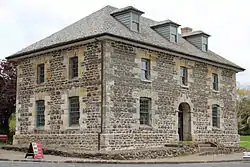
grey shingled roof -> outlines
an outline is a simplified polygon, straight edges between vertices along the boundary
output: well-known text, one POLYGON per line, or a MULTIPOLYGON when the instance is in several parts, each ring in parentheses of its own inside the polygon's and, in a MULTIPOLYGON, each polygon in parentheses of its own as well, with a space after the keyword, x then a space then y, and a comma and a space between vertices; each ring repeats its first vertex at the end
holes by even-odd
POLYGON ((208 60, 222 64, 231 66, 241 70, 245 70, 237 65, 214 53, 210 51, 206 52, 203 52, 199 49, 187 41, 179 35, 178 43, 172 43, 167 39, 163 37, 151 28, 151 26, 156 24, 159 22, 143 17, 142 16, 140 20, 141 24, 141 33, 134 32, 130 30, 112 16, 111 17, 111 13, 118 10, 117 8, 111 6, 107 6, 99 10, 70 25, 46 38, 39 41, 25 48, 11 56, 7 57, 9 59, 20 56, 37 51, 41 50, 61 44, 65 44, 74 41, 85 39, 96 35, 105 34, 110 34, 130 40, 136 41, 158 47, 163 48, 199 58, 208 60))
POLYGON ((187 32, 189 33, 182 34, 182 37, 192 36, 202 34, 209 36, 210 36, 210 35, 202 31, 193 31, 191 32, 187 32))

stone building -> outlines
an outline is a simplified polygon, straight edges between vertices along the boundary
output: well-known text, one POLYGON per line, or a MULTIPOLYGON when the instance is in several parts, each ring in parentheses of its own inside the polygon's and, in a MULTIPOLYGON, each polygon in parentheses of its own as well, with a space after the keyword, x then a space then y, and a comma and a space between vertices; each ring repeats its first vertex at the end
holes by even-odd
POLYGON ((17 62, 18 66, 16 114, 17 112, 17 125, 14 144, 26 144, 32 141, 39 141, 44 145, 54 147, 60 147, 81 148, 85 150, 102 150, 125 149, 160 146, 169 143, 176 143, 180 141, 209 142, 216 142, 229 146, 239 146, 239 139, 237 128, 236 97, 235 91, 236 85, 236 73, 245 70, 208 49, 208 41, 209 35, 201 31, 194 31, 190 28, 186 27, 181 28, 181 33, 178 32, 180 25, 170 20, 159 22, 141 16, 143 12, 131 6, 120 9, 110 6, 106 6, 98 11, 36 43, 6 58, 17 62))

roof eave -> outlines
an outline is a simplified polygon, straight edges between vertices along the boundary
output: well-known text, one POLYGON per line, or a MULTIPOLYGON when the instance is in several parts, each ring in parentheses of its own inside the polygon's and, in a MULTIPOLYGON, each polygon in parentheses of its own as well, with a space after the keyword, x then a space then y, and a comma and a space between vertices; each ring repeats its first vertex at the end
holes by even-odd
POLYGON ((101 33, 99 34, 98 34, 90 36, 84 38, 80 38, 78 39, 65 42, 63 42, 56 44, 45 47, 44 47, 37 49, 25 52, 19 53, 14 54, 7 57, 5 57, 5 59, 10 60, 16 58, 21 57, 25 55, 34 53, 42 51, 49 49, 51 49, 62 46, 69 44, 76 43, 74 42, 79 42, 85 40, 92 39, 90 38, 95 38, 105 35, 105 33, 101 33))
POLYGON ((238 72, 245 71, 245 69, 241 67, 237 66, 229 65, 230 64, 219 63, 215 61, 210 60, 195 56, 196 55, 193 55, 181 52, 167 48, 152 44, 144 42, 137 40, 132 39, 120 36, 108 33, 102 33, 98 34, 90 36, 83 38, 81 38, 74 40, 69 41, 56 44, 46 47, 45 47, 38 49, 25 52, 17 54, 14 54, 5 58, 8 60, 19 58, 25 55, 34 53, 42 51, 49 49, 51 49, 62 46, 78 42, 89 39, 101 37, 106 35, 109 36, 118 38, 141 44, 146 45, 153 47, 155 47, 164 50, 169 51, 180 54, 183 54, 187 56, 194 57, 198 59, 209 61, 215 63, 216 63, 233 68, 238 72))

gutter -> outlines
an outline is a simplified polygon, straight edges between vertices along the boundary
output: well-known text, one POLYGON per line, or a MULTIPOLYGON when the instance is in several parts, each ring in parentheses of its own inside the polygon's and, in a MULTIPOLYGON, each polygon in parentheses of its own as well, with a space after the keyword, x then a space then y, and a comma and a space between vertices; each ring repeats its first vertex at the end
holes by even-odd
POLYGON ((226 66, 237 69, 240 71, 245 71, 245 69, 241 67, 231 65, 215 61, 203 58, 193 55, 185 53, 180 52, 175 50, 163 47, 145 42, 124 37, 108 33, 100 33, 102 34, 98 34, 86 37, 85 38, 81 38, 74 40, 69 41, 57 44, 52 45, 47 47, 45 47, 38 49, 21 53, 19 53, 6 57, 7 60, 10 59, 16 58, 29 54, 35 53, 41 51, 58 47, 78 42, 89 39, 101 37, 106 35, 108 36, 117 38, 133 42, 144 45, 148 46, 153 47, 167 51, 169 51, 175 53, 184 55, 202 60, 209 61, 216 64, 220 64, 226 66))

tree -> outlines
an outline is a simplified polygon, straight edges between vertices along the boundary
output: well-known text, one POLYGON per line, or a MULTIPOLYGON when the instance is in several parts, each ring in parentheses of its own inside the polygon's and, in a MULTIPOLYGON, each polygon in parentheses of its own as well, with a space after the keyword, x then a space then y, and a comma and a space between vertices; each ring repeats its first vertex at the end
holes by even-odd
POLYGON ((237 91, 238 98, 237 99, 237 108, 238 118, 239 134, 244 135, 250 135, 250 89, 244 88, 238 88, 237 91))
POLYGON ((13 62, 5 60, 0 60, 0 120, 1 118, 0 122, 1 128, 5 129, 8 133, 8 121, 11 114, 15 112, 16 94, 16 64, 13 62))

